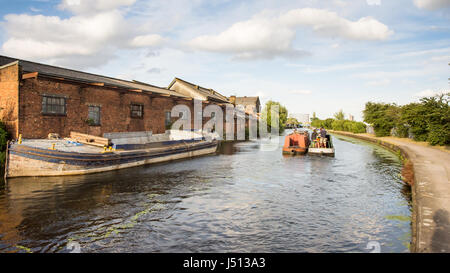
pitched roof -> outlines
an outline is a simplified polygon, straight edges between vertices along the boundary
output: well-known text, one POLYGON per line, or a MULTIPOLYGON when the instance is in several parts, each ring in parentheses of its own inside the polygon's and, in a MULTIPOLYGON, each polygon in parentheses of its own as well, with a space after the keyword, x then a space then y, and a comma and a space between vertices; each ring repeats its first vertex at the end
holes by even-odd
POLYGON ((229 103, 229 99, 227 97, 212 89, 208 89, 192 83, 186 81, 179 78, 174 78, 174 79, 168 87, 169 90, 177 81, 178 81, 182 82, 188 85, 194 89, 196 89, 197 92, 206 97, 209 99, 216 100, 225 103, 229 103))
POLYGON ((126 89, 135 89, 162 94, 186 98, 188 97, 168 89, 136 81, 130 81, 89 73, 79 71, 55 66, 38 63, 0 55, 0 67, 18 61, 20 66, 22 67, 23 72, 37 72, 42 75, 58 78, 63 78, 67 80, 71 80, 88 83, 103 83, 107 86, 111 86, 126 89))
POLYGON ((244 106, 251 105, 256 105, 259 100, 259 97, 248 97, 244 96, 246 97, 236 97, 236 101, 234 102, 238 105, 242 105, 244 106))

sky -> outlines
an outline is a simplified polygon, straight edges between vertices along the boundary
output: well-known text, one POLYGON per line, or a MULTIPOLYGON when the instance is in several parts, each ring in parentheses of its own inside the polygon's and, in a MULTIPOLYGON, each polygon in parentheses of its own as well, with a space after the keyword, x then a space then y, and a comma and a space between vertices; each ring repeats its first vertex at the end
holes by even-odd
POLYGON ((341 109, 361 121, 365 103, 369 101, 403 104, 418 101, 420 97, 449 92, 450 62, 450 0, 256 0, 242 1, 220 0, 21 0, 10 1, 0 0, 0 54, 129 80, 137 80, 164 87, 168 86, 175 76, 207 88, 212 88, 227 96, 260 96, 261 101, 275 100, 286 106, 290 113, 315 113, 320 118, 328 118, 341 109))

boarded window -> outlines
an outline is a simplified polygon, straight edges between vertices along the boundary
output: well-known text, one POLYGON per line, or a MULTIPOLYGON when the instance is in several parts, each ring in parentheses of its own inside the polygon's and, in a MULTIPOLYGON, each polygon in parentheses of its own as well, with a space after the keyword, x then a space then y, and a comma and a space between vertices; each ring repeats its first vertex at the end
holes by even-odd
POLYGON ((44 95, 42 98, 42 113, 45 114, 62 115, 66 115, 66 98, 63 97, 53 96, 44 95))
POLYGON ((143 116, 143 105, 139 104, 131 104, 131 117, 134 118, 142 118, 143 116))
POLYGON ((98 106, 89 106, 89 111, 88 115, 89 125, 100 125, 100 107, 98 106))

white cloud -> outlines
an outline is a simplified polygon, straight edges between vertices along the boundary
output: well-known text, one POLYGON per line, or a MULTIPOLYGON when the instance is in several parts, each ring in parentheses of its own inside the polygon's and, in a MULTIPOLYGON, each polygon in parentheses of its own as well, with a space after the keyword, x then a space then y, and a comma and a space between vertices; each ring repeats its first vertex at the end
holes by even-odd
POLYGON ((309 53, 292 48, 292 43, 295 38, 297 29, 302 26, 311 27, 314 32, 326 37, 335 37, 353 40, 386 40, 393 32, 387 26, 370 17, 363 17, 356 21, 351 21, 337 15, 336 13, 320 9, 305 8, 292 10, 279 16, 272 16, 267 13, 258 14, 246 21, 237 22, 221 33, 214 35, 205 35, 197 37, 187 43, 194 49, 213 52, 230 53, 239 59, 285 57, 304 56, 309 53))
POLYGON ((417 98, 427 97, 431 97, 432 96, 444 94, 450 92, 450 90, 443 90, 439 91, 430 89, 426 89, 426 90, 421 91, 414 94, 413 96, 417 98))
POLYGON ((164 38, 159 35, 155 34, 148 34, 150 35, 146 35, 136 36, 130 43, 130 45, 134 47, 146 47, 159 46, 163 44, 165 40, 164 38))
POLYGON ((264 58, 268 58, 281 55, 301 55, 306 53, 292 49, 292 42, 295 36, 295 30, 284 27, 275 21, 261 16, 255 16, 251 20, 235 23, 229 28, 218 35, 204 36, 200 36, 192 40, 188 44, 193 48, 206 51, 232 53, 239 59, 264 58))
POLYGON ((116 49, 144 47, 153 47, 162 44, 164 40, 161 36, 154 34, 147 34, 139 33, 130 21, 124 18, 124 14, 115 8, 124 5, 130 5, 135 2, 129 0, 109 1, 101 1, 65 0, 59 5, 77 14, 66 19, 55 16, 34 15, 22 14, 10 14, 5 16, 3 24, 7 38, 2 47, 2 52, 7 55, 25 59, 38 60, 45 60, 50 63, 62 64, 73 63, 83 66, 83 62, 88 66, 104 64, 114 53, 116 49), (95 13, 84 12, 85 7, 92 3, 91 10, 99 10, 95 13))
POLYGON ((341 7, 345 7, 349 5, 349 2, 348 2, 341 0, 333 0, 333 3, 337 6, 341 7))
POLYGON ((118 8, 122 6, 129 6, 135 3, 137 0, 94 0, 96 1, 88 0, 64 0, 57 6, 61 9, 70 11, 76 14, 90 14, 99 12, 112 10, 118 8))
POLYGON ((366 0, 367 4, 372 6, 373 5, 377 5, 377 6, 381 5, 381 0, 366 0))
POLYGON ((436 10, 442 8, 449 8, 450 6, 450 0, 414 0, 414 3, 418 8, 430 10, 436 10))
POLYGON ((356 21, 351 21, 341 17, 336 13, 321 9, 305 8, 292 10, 281 16, 279 20, 288 26, 294 27, 303 26, 308 26, 312 27, 313 31, 319 34, 330 37, 338 37, 353 40, 385 40, 394 33, 387 26, 371 17, 363 17, 356 21))
POLYGON ((91 17, 75 16, 65 20, 55 16, 47 16, 39 15, 33 16, 24 14, 20 15, 9 14, 5 16, 5 28, 10 38, 3 45, 3 50, 6 54, 13 55, 19 55, 23 58, 32 58, 36 57, 40 58, 59 57, 66 55, 85 55, 92 54, 101 49, 107 42, 118 38, 125 24, 124 20, 120 13, 116 11, 101 13, 91 17))

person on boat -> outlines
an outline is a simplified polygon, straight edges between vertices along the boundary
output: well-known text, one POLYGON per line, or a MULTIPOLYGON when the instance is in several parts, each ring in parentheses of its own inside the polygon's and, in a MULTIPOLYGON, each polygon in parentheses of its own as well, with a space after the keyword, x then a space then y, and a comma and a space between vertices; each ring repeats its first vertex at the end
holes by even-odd
POLYGON ((304 132, 303 130, 303 133, 306 139, 306 147, 310 147, 309 146, 311 142, 309 132, 305 130, 304 132))
POLYGON ((320 143, 322 148, 326 148, 327 142, 327 136, 326 138, 327 133, 325 129, 322 126, 320 129, 320 143))
POLYGON ((311 140, 313 143, 313 147, 316 147, 317 139, 318 136, 317 131, 316 129, 313 129, 311 136, 311 140))

